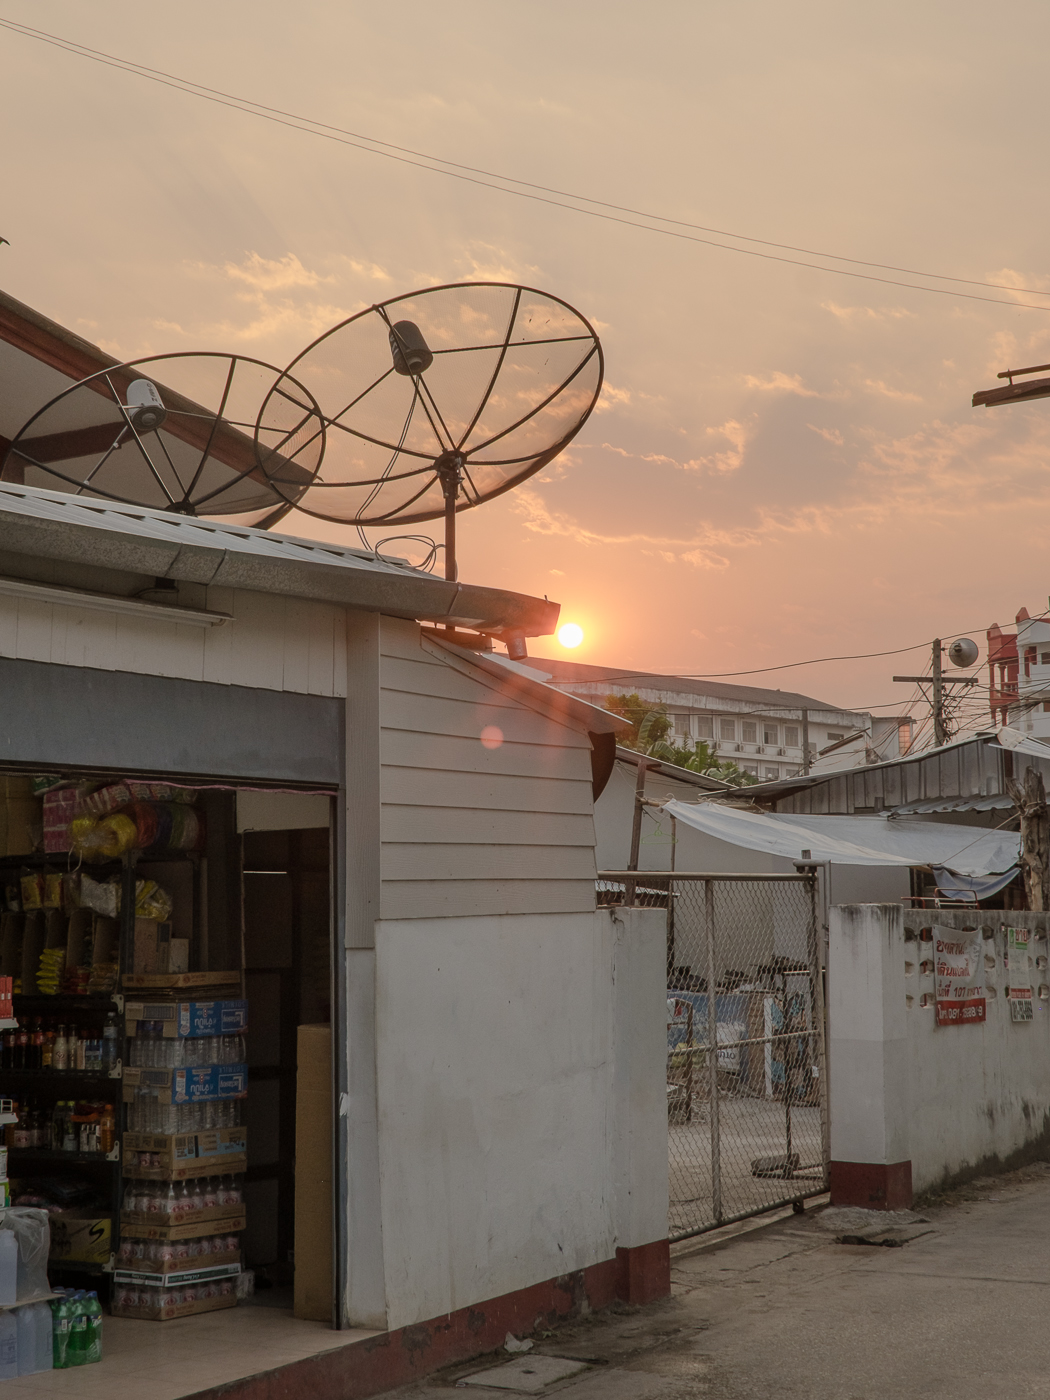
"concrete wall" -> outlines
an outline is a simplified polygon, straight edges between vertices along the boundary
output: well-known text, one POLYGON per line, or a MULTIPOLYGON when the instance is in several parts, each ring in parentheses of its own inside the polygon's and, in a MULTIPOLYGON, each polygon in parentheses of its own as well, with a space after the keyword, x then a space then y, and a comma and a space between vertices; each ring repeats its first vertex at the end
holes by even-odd
POLYGON ((662 911, 604 910, 587 914, 381 921, 376 928, 376 1054, 383 1269, 387 1327, 405 1326, 612 1258, 617 1251, 667 1237, 667 1154, 665 1094, 664 917, 662 911))
POLYGON ((894 1208, 910 1204, 912 1194, 1044 1151, 1050 1143, 1050 992, 1047 982, 1047 914, 914 910, 888 905, 852 905, 832 908, 828 965, 828 999, 832 1190, 835 1203, 894 1208), (922 966, 934 960, 938 928, 968 939, 980 928, 985 968, 986 1020, 981 1024, 937 1026, 934 976, 922 966), (1019 1024, 1011 1020, 1004 958, 1005 926, 1030 929, 1030 967, 1022 970, 1033 986, 1033 1021, 1019 1024))

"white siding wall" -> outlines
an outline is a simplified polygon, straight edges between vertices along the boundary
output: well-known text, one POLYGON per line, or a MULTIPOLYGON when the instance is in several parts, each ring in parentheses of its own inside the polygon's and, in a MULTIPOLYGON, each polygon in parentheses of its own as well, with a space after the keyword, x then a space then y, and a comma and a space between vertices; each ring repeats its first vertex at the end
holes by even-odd
POLYGON ((483 678, 467 674, 422 641, 418 625, 384 617, 381 630, 382 877, 381 918, 390 919, 587 911, 594 910, 594 832, 589 739, 586 732, 521 705, 483 678), (504 739, 498 748, 485 748, 479 736, 490 725, 500 729, 504 739))
POLYGON ((335 605, 218 587, 195 591, 205 596, 191 604, 234 615, 234 620, 221 627, 200 627, 133 617, 65 604, 0 597, 0 656, 62 665, 144 674, 327 696, 346 696, 345 610, 335 605))

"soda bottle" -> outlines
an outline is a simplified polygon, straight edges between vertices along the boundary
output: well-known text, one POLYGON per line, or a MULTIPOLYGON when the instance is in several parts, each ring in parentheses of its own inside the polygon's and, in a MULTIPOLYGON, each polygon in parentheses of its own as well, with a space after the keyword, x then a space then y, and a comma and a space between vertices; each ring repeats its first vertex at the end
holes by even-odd
POLYGON ((51 1301, 52 1321, 53 1369, 64 1369, 70 1364, 68 1358, 68 1347, 71 1317, 71 1302, 67 1290, 55 1289, 59 1296, 51 1301))
POLYGON ((115 1067, 118 1057, 119 1028, 115 1014, 111 1012, 107 1015, 103 1029, 102 1061, 103 1067, 107 1071, 115 1067))
POLYGON ((103 1321, 102 1310, 95 1291, 89 1291, 86 1296, 85 1307, 86 1330, 85 1365, 102 1361, 102 1335, 103 1321))
POLYGON ((84 1292, 79 1289, 73 1296, 70 1306, 71 1310, 69 1332, 66 1353, 66 1366, 71 1367, 87 1364, 88 1321, 85 1304, 86 1300, 84 1292))
POLYGON ((37 1017, 33 1019, 31 1054, 32 1065, 27 1067, 38 1069, 43 1068, 43 1048, 45 1040, 45 1033, 41 1017, 37 1017))
POLYGON ((52 1069, 61 1072, 69 1069, 69 1049, 66 1024, 59 1024, 58 1030, 52 1052, 52 1069))
POLYGON ((108 1154, 113 1149, 115 1136, 115 1123, 114 1108, 112 1104, 105 1104, 100 1121, 99 1135, 101 1152, 108 1154))

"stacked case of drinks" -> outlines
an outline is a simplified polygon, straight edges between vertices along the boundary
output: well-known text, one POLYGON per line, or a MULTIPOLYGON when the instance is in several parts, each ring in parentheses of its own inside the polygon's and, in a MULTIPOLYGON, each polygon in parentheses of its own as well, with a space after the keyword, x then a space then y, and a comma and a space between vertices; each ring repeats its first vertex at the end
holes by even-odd
POLYGON ((236 1305, 241 1271, 240 1233, 246 1226, 241 1178, 247 1166, 243 1112, 247 1089, 246 1047, 247 1002, 230 1000, 213 1002, 127 1003, 128 1056, 124 1087, 129 1119, 123 1141, 125 1185, 121 1216, 121 1244, 114 1275, 113 1312, 121 1316, 164 1320, 236 1305))

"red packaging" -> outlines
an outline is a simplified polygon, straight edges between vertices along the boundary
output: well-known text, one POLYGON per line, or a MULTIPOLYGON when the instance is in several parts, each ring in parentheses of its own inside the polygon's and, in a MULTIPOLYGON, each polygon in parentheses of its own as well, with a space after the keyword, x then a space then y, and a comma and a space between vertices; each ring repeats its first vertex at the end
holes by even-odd
POLYGON ((44 793, 43 806, 44 848, 46 853, 58 853, 67 852, 71 846, 70 825, 74 817, 77 798, 76 790, 72 788, 63 788, 44 793))

